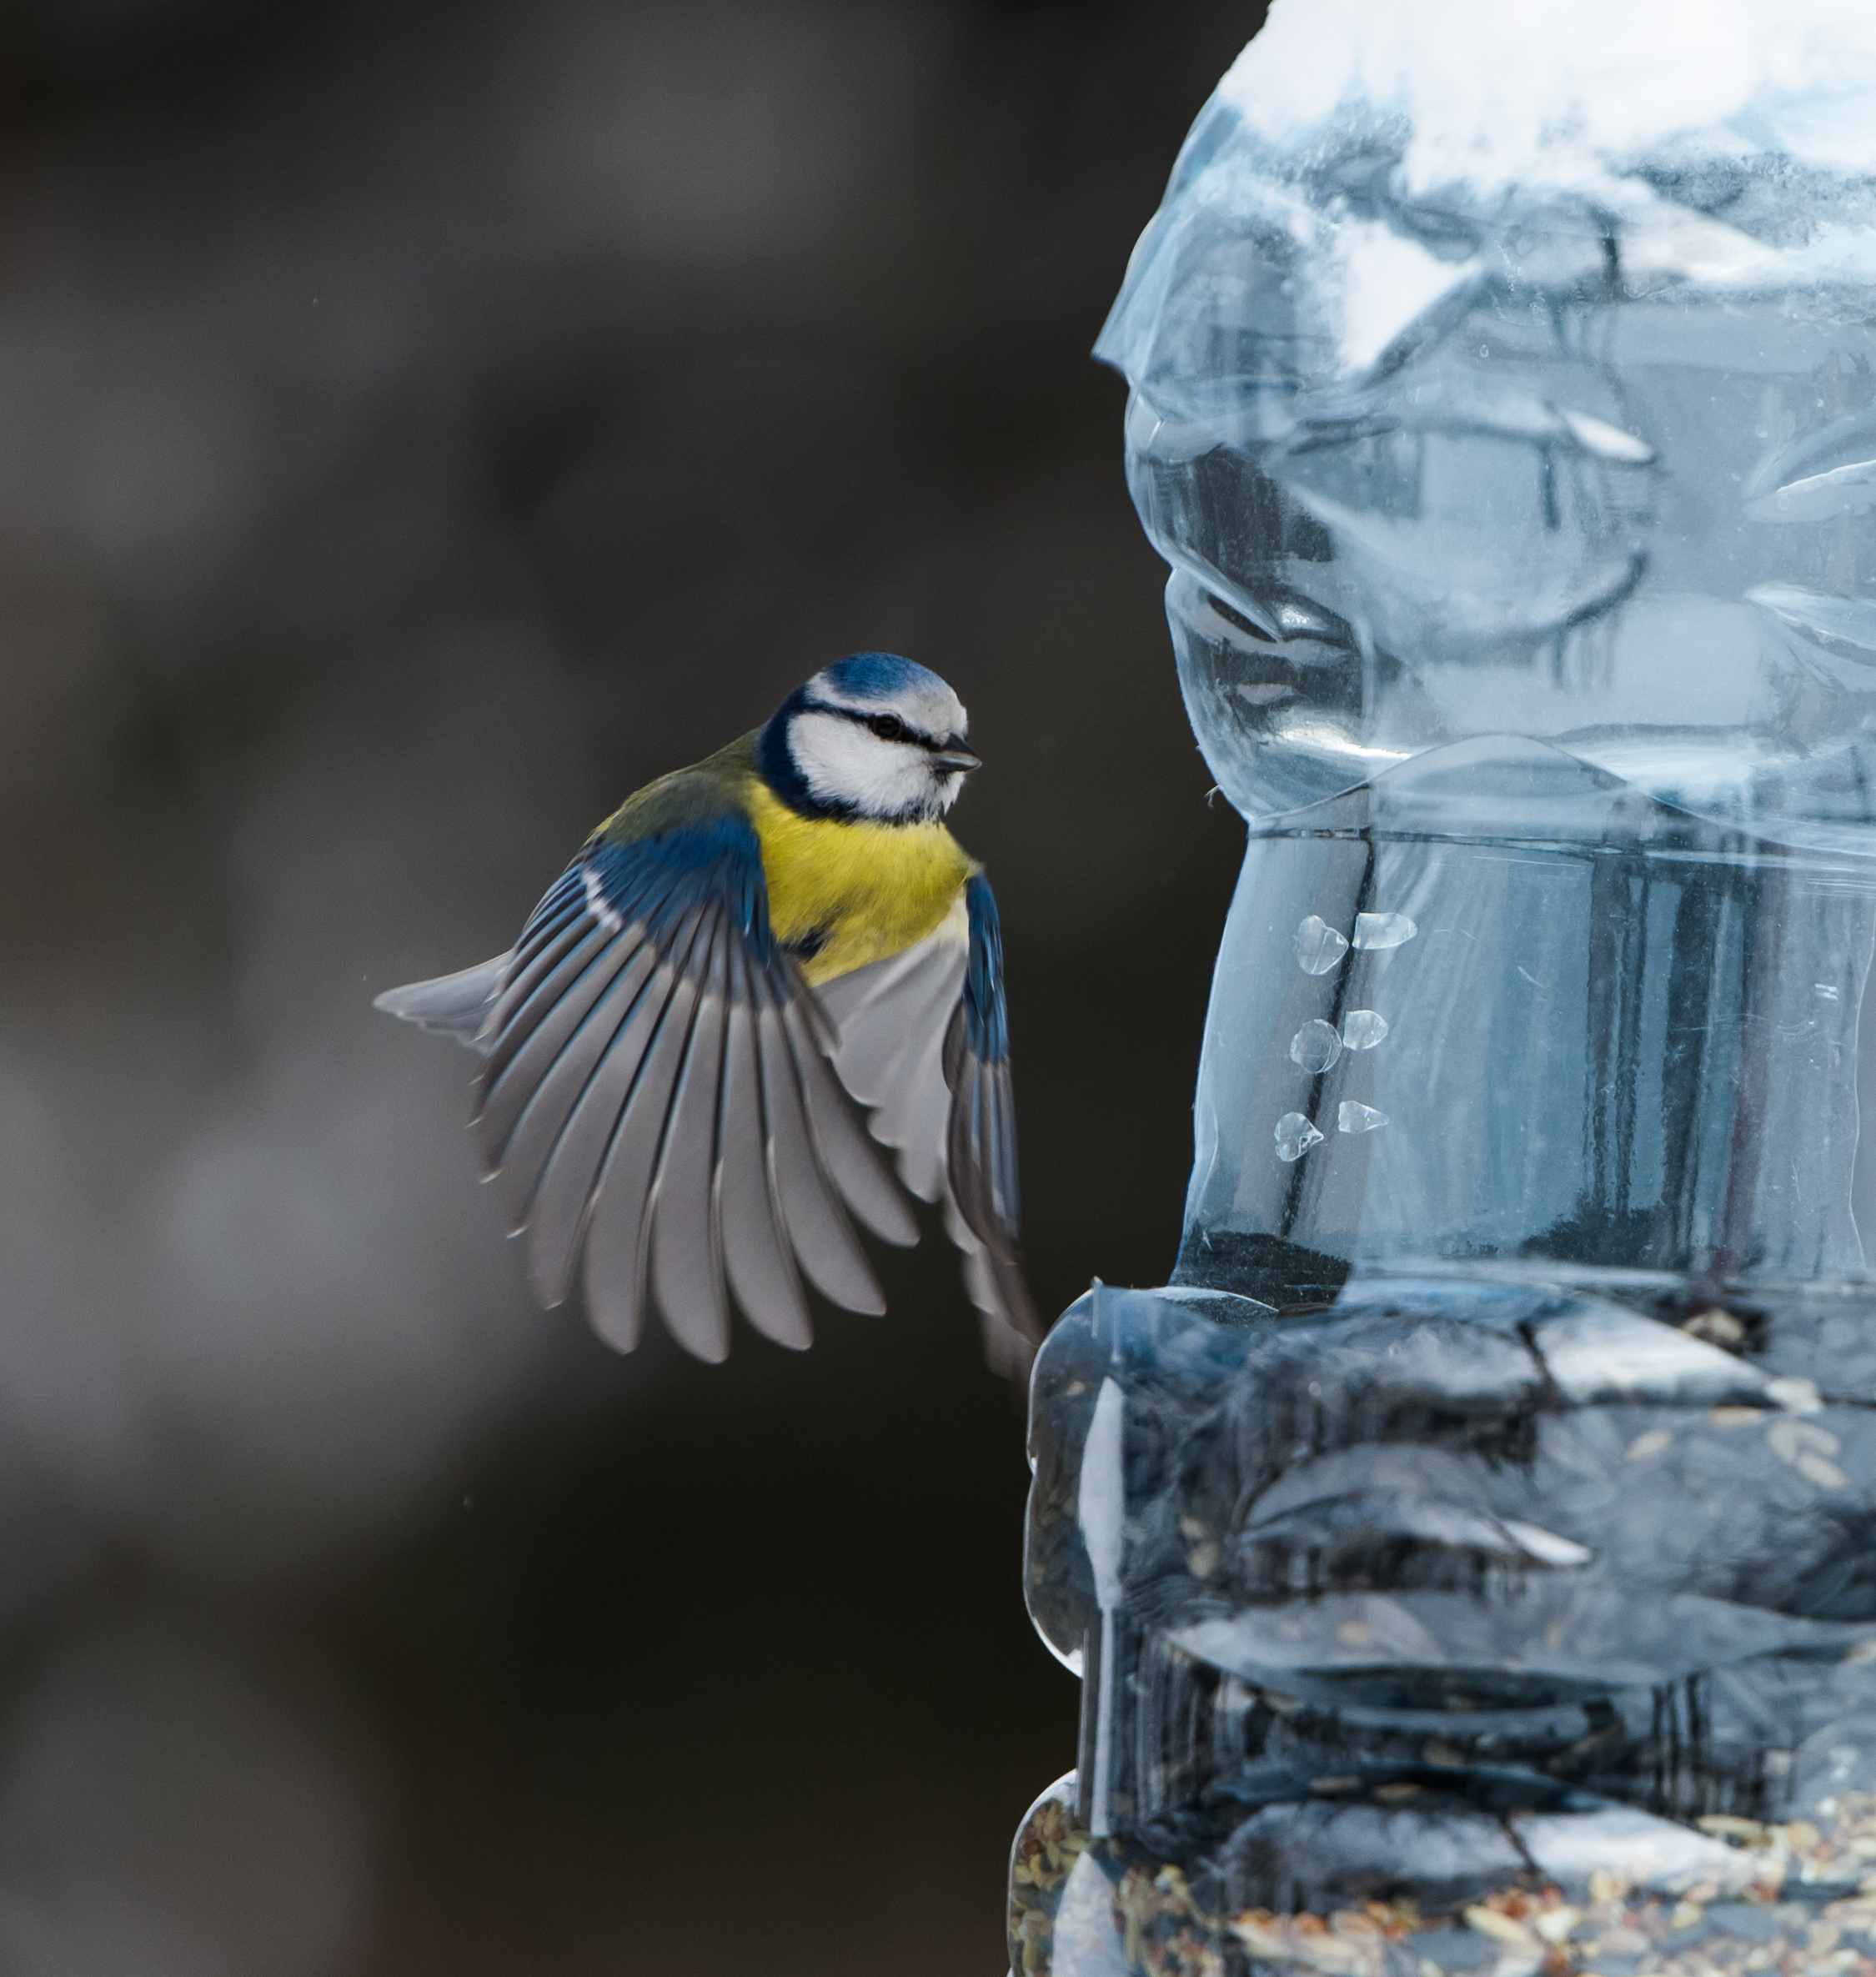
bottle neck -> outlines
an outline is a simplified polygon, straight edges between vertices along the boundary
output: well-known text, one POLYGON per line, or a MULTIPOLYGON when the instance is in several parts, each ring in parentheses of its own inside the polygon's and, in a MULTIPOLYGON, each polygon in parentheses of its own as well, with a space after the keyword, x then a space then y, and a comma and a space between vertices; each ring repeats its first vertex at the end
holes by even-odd
POLYGON ((1201 1070, 1181 1280, 1229 1288, 1281 1307, 1330 1297, 1348 1275, 1530 1266, 1542 1272, 1640 1272, 1703 1281, 1861 1279, 1865 1263, 1857 1223, 1859 1013, 1876 931, 1876 877, 1828 858, 1773 850, 1680 819, 1676 838, 1615 831, 1556 840, 1417 835, 1366 825, 1252 839, 1216 969, 1201 1070))

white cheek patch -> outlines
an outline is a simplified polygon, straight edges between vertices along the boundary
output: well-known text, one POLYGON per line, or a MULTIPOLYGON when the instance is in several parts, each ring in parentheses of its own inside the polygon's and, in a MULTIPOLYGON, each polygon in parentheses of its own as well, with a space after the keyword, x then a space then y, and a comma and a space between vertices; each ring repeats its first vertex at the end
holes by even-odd
POLYGON ((852 807, 864 815, 882 819, 931 815, 943 803, 934 786, 926 753, 915 745, 884 741, 858 724, 834 715, 809 711, 796 715, 789 725, 788 740, 796 765, 810 793, 821 802, 852 807))

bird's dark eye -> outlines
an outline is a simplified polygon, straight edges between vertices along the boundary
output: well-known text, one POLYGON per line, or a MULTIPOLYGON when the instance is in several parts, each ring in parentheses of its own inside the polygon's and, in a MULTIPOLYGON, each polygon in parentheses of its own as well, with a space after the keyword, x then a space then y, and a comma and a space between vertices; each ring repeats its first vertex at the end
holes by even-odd
POLYGON ((894 742, 904 739, 906 732, 904 722, 895 715, 878 715, 868 718, 866 724, 871 732, 881 739, 894 742))

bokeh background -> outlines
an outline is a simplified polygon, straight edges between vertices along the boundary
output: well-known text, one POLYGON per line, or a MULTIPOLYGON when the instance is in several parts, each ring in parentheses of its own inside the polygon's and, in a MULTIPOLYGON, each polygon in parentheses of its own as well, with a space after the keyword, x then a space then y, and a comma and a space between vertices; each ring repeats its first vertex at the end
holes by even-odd
POLYGON ((1089 1281, 1160 1282, 1173 1258, 1207 971, 1241 842, 1182 721, 1149 553, 1120 473, 1121 385, 1086 354, 1187 123, 1260 17, 1247 3, 991 4, 982 0, 15 0, 0 13, 0 1969, 12 1977, 532 1977, 999 1974, 1005 1849, 1027 1800, 1072 1762, 1077 1688, 1031 1633, 1021 1604, 1021 1402, 991 1376, 942 1242, 883 1258, 890 1317, 825 1316, 805 1357, 741 1332, 726 1367, 693 1365, 661 1336, 617 1360, 566 1309, 534 1310, 463 1132, 469 1060, 369 1011, 376 990, 499 951, 588 828, 633 786, 755 724, 800 676, 855 647, 908 651, 960 687, 986 761, 957 818, 1004 906, 1035 1287, 1055 1311, 1089 1281))

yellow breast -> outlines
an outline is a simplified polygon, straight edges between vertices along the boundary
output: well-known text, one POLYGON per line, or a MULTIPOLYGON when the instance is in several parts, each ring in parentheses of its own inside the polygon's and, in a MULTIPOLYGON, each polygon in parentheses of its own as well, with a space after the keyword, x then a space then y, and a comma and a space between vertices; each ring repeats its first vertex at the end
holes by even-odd
POLYGON ((747 809, 760 842, 771 924, 778 940, 804 952, 803 968, 810 983, 820 983, 908 947, 934 932, 956 901, 966 881, 978 868, 942 824, 887 825, 805 818, 778 800, 760 780, 752 779, 746 790, 747 809))

